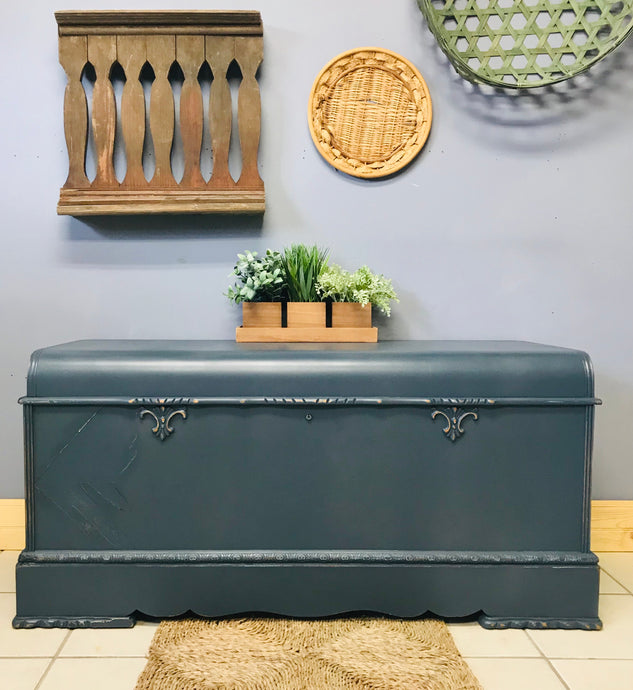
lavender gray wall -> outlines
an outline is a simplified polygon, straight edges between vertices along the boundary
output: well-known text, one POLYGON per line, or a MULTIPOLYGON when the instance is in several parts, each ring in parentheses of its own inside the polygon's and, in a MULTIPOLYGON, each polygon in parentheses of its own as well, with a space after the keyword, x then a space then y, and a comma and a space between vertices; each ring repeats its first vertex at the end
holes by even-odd
MULTIPOLYGON (((152 217, 133 219, 78 220, 55 215, 58 192, 68 169, 61 116, 65 76, 57 61, 57 34, 53 11, 63 7, 51 0, 33 0, 28 3, 3 2, 0 14, 3 107, 0 120, 4 141, 2 161, 3 228, 0 258, 0 315, 3 326, 0 363, 0 497, 23 497, 21 411, 15 401, 24 392, 29 353, 36 348, 80 338, 178 338, 233 339, 240 312, 223 297, 236 252, 301 241, 330 246, 333 259, 351 268, 363 262, 392 277, 402 299, 390 321, 380 321, 382 339, 521 339, 585 349, 594 359, 598 393, 606 402, 597 412, 594 463, 594 498, 633 498, 632 435, 627 431, 633 417, 633 329, 629 299, 633 291, 630 163, 633 158, 633 40, 588 74, 555 92, 532 96, 495 95, 474 88, 457 76, 436 47, 413 0, 322 0, 318 3, 260 0, 253 4, 223 0, 218 9, 261 9, 265 28, 265 58, 261 73, 263 126, 259 166, 266 183, 268 209, 262 221, 220 218, 152 217), (390 49, 410 59, 424 75, 434 100, 434 126, 425 150, 409 168, 389 180, 366 182, 347 177, 327 165, 313 148, 306 122, 307 99, 314 78, 324 64, 345 49, 374 45, 390 49)), ((120 1, 117 9, 172 9, 175 3, 158 0, 120 1)), ((111 9, 112 3, 86 0, 62 9, 111 9)), ((208 2, 189 0, 187 8, 209 9, 208 2)))

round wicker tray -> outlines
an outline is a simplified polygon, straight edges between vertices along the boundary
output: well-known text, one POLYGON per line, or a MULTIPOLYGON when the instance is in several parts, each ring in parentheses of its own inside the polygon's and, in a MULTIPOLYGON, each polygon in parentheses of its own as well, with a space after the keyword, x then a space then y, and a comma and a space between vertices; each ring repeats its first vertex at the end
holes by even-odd
POLYGON ((418 70, 409 61, 386 49, 367 47, 348 51, 337 56, 323 68, 314 83, 309 99, 308 114, 311 136, 319 152, 335 168, 356 177, 371 178, 390 175, 408 164, 421 150, 429 134, 432 118, 432 105, 427 85, 418 70))

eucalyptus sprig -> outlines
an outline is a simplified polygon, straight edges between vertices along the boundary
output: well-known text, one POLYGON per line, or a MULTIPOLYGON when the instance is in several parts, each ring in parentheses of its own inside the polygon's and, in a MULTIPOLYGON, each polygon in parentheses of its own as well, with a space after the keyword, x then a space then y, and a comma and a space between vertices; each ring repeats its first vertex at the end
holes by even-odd
POLYGON ((238 279, 233 286, 228 288, 226 295, 229 299, 237 304, 246 301, 262 302, 267 301, 279 301, 284 298, 285 278, 280 252, 267 249, 265 255, 259 259, 257 252, 246 251, 242 254, 238 254, 238 260, 231 275, 235 275, 238 279))

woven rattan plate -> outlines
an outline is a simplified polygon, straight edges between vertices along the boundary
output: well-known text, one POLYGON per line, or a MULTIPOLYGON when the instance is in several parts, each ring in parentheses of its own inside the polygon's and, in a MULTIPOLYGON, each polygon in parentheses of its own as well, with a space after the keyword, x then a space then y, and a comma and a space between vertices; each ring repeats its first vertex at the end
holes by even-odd
POLYGON ((357 177, 372 178, 390 175, 407 165, 421 150, 429 134, 432 118, 431 98, 426 83, 417 69, 406 59, 388 50, 377 48, 359 48, 340 54, 326 65, 315 80, 309 99, 308 116, 311 135, 318 150, 325 159, 338 170, 357 177))

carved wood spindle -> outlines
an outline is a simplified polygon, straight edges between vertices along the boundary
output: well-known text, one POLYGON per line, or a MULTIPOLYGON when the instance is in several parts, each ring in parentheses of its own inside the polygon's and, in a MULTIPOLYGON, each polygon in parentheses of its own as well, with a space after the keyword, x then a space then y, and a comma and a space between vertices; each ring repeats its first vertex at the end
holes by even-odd
POLYGON ((93 91, 92 108, 92 124, 97 161, 96 176, 91 186, 97 188, 108 188, 119 187, 115 174, 113 159, 116 124, 116 109, 114 91, 109 77, 112 66, 116 59, 116 36, 88 36, 88 59, 94 67, 96 74, 96 79, 93 91))
POLYGON ((237 37, 235 41, 235 54, 243 75, 238 94, 238 122, 242 161, 242 169, 238 185, 244 187, 263 187, 263 182, 259 174, 257 162, 260 136, 261 104, 259 86, 256 80, 256 74, 263 57, 263 39, 254 37, 237 37))
POLYGON ((184 164, 184 173, 180 185, 188 187, 205 187, 206 183, 201 173, 200 166, 200 159, 203 131, 203 118, 204 114, 201 88, 198 79, 198 73, 205 59, 204 36, 193 36, 184 35, 176 37, 176 57, 184 75, 184 82, 182 86, 180 100, 180 128, 183 146, 184 164))
POLYGON ((85 188, 90 186, 90 182, 85 172, 85 163, 88 127, 88 111, 86 95, 81 81, 83 70, 88 59, 87 48, 87 40, 85 36, 64 36, 59 39, 59 60, 67 76, 67 83, 64 96, 64 128, 69 160, 69 171, 64 188, 85 188))
POLYGON ((127 166, 126 175, 120 187, 130 189, 147 187, 148 184, 143 171, 143 149, 145 129, 145 98, 142 84, 140 80, 140 72, 146 61, 146 44, 144 36, 119 35, 117 39, 117 58, 125 73, 126 79, 121 98, 121 123, 126 155, 127 166))
POLYGON ((263 27, 259 11, 178 10, 174 11, 67 10, 55 12, 58 28, 60 61, 68 77, 64 99, 64 127, 69 159, 68 176, 59 196, 57 214, 82 216, 107 214, 182 213, 262 213, 265 209, 265 190, 257 169, 261 108, 258 84, 254 81, 262 56, 263 27), (207 184, 200 165, 201 150, 206 126, 210 133, 214 169, 207 184), (184 77, 180 94, 179 119, 174 109, 175 96, 169 78, 177 60, 184 77), (114 155, 118 153, 119 133, 123 140, 126 159, 125 178, 120 184, 116 177, 114 155), (236 184, 229 169, 231 143, 242 151, 240 180, 236 184), (155 158, 154 175, 148 183, 145 176, 144 145, 151 139, 155 158), (226 78, 233 61, 240 67, 243 76, 236 99, 226 78), (91 99, 87 98, 81 79, 87 64, 97 72, 91 99), (205 88, 199 84, 199 70, 207 61, 214 76, 206 104, 205 88), (112 82, 112 67, 119 63, 126 74, 120 101, 112 82), (86 152, 94 144, 97 172, 92 183, 86 173, 86 152), (144 69, 155 74, 148 103, 144 69), (173 149, 177 133, 181 133, 182 151, 173 149), (184 175, 179 184, 175 178, 171 162, 184 175), (232 133, 239 135, 239 141, 231 142, 232 133))
POLYGON ((174 101, 172 88, 168 78, 169 71, 175 59, 175 35, 154 35, 147 37, 147 57, 155 73, 155 79, 152 85, 150 96, 150 129, 154 147, 155 161, 155 172, 151 182, 152 186, 165 187, 177 186, 171 167, 171 152, 173 143, 175 122, 174 101))
POLYGON ((208 184, 213 187, 232 188, 235 184, 230 174, 228 163, 232 121, 232 106, 230 88, 226 77, 229 66, 234 58, 235 50, 235 39, 231 37, 223 37, 214 36, 206 38, 206 57, 213 74, 213 81, 211 85, 209 100, 209 123, 213 154, 213 166, 212 175, 208 184))

